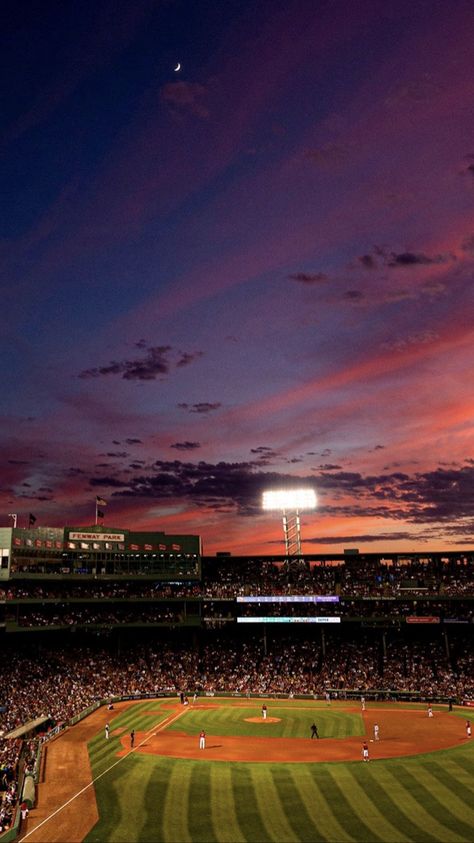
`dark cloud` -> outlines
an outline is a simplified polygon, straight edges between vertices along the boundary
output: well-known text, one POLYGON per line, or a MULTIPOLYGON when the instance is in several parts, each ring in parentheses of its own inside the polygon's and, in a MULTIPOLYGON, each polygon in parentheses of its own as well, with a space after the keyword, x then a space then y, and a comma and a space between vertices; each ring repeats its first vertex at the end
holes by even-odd
POLYGON ((119 375, 126 380, 136 380, 147 381, 154 380, 158 377, 168 375, 173 365, 180 368, 190 364, 201 357, 203 353, 199 351, 193 353, 180 351, 175 353, 179 356, 174 364, 170 358, 174 353, 171 346, 154 346, 145 348, 142 341, 134 345, 141 350, 146 351, 146 355, 142 358, 118 361, 112 361, 107 365, 84 370, 77 376, 82 379, 89 379, 112 375, 119 375))
POLYGON ((36 501, 43 502, 50 501, 54 500, 53 496, 49 494, 50 495, 41 494, 38 492, 35 493, 34 492, 30 493, 20 493, 17 497, 24 500, 36 501))
POLYGON ((431 257, 423 253, 417 253, 406 251, 407 252, 398 253, 392 252, 386 262, 389 267, 407 267, 417 265, 423 265, 443 263, 452 258, 447 256, 439 255, 431 257))
POLYGON ((294 274, 289 275, 289 279, 308 285, 324 283, 328 280, 328 276, 324 273, 320 272, 314 273, 299 272, 294 274))
POLYGON ((203 356, 203 351, 198 351, 193 353, 187 352, 181 352, 181 355, 176 364, 178 368, 186 366, 203 356))
POLYGON ((328 463, 329 464, 324 464, 321 465, 316 469, 313 470, 329 471, 340 470, 341 466, 336 464, 332 464, 328 463))
POLYGON ((23 460, 12 459, 8 459, 7 462, 12 465, 29 465, 29 461, 23 460))
POLYGON ((138 438, 128 438, 124 441, 129 445, 138 444, 142 444, 142 440, 138 438))
POLYGON ((110 476, 105 476, 107 477, 91 478, 89 481, 90 485, 94 487, 98 487, 105 488, 109 487, 112 488, 123 488, 129 486, 128 482, 125 482, 116 477, 110 476))
POLYGON ((200 443, 198 442, 184 441, 186 442, 177 442, 169 446, 172 448, 181 451, 189 451, 197 449, 201 447, 200 443))
POLYGON ((474 175, 474 164, 471 164, 467 166, 466 171, 472 175, 473 177, 474 175))
POLYGON ((123 451, 119 451, 117 452, 107 452, 106 455, 107 457, 116 458, 126 458, 130 455, 127 452, 123 451))
POLYGON ((202 461, 197 463, 159 460, 153 466, 153 474, 140 474, 125 482, 114 477, 94 478, 90 481, 92 485, 99 485, 104 488, 111 484, 122 490, 112 493, 116 496, 159 499, 186 499, 205 508, 220 512, 224 511, 233 512, 243 516, 255 516, 261 513, 261 495, 265 488, 275 486, 283 488, 294 485, 296 479, 277 473, 261 472, 261 462, 221 463, 213 464, 202 461))
POLYGON ((109 364, 105 366, 84 370, 79 374, 79 378, 85 379, 111 375, 121 375, 124 380, 154 380, 157 376, 168 374, 170 369, 169 354, 172 350, 170 346, 155 346, 147 349, 147 353, 145 357, 141 359, 125 360, 119 362, 113 361, 109 364))
MULTIPOLYGON (((266 488, 294 488, 295 484, 315 487, 319 499, 318 512, 321 516, 356 517, 401 521, 424 526, 423 534, 416 533, 416 541, 421 540, 424 535, 434 538, 450 535, 455 539, 459 535, 470 535, 473 530, 474 508, 474 461, 467 461, 459 467, 445 468, 440 467, 430 472, 409 474, 399 471, 370 475, 340 470, 337 465, 327 464, 320 467, 315 475, 297 477, 283 473, 262 470, 262 461, 257 460, 234 463, 183 462, 179 460, 167 461, 157 460, 146 474, 142 467, 130 477, 118 470, 90 480, 91 486, 109 489, 109 494, 118 497, 164 500, 184 500, 208 510, 219 512, 231 512, 240 516, 258 516, 261 512, 261 494, 266 488)), ((338 541, 355 541, 356 537, 347 537, 338 541)), ((393 533, 389 534, 394 541, 397 534, 393 533)))
POLYGON ((181 409, 187 410, 188 412, 193 413, 204 414, 215 411, 221 407, 221 402, 208 403, 210 402, 200 402, 193 404, 183 403, 179 403, 177 406, 181 409))
POLYGON ((366 269, 375 269, 386 266, 392 268, 403 268, 421 265, 428 265, 446 263, 456 260, 456 255, 452 253, 442 254, 431 256, 421 252, 415 252, 408 250, 400 252, 390 251, 385 246, 374 246, 371 252, 362 255, 357 257, 357 262, 366 269))

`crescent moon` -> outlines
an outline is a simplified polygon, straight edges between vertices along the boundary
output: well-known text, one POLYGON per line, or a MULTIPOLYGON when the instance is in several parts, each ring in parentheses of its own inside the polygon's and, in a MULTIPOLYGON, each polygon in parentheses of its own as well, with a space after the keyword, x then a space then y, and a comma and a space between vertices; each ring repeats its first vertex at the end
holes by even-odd
POLYGON ((181 64, 178 62, 177 66, 174 68, 174 72, 176 72, 180 71, 181 67, 181 64))

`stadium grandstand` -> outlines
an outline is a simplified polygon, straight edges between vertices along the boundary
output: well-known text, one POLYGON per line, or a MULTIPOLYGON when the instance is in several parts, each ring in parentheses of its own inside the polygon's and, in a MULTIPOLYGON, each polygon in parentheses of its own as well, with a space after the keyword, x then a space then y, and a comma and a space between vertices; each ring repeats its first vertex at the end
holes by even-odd
POLYGON ((38 741, 100 701, 144 695, 195 693, 206 694, 274 695, 351 698, 421 700, 469 705, 474 699, 473 613, 474 609, 474 550, 401 554, 346 552, 285 557, 276 555, 239 557, 225 553, 203 556, 200 536, 133 531, 96 525, 89 527, 0 528, 0 637, 3 656, 0 669, 0 745, 2 830, 9 829, 26 770, 34 766, 38 741))

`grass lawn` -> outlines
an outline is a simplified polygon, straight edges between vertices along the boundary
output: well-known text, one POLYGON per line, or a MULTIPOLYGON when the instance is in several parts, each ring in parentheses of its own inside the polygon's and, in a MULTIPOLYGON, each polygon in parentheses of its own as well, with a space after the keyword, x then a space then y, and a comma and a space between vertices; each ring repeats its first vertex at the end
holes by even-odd
MULTIPOLYGON (((290 841, 327 841, 331 843, 354 841, 401 843, 471 843, 474 837, 474 741, 458 748, 415 757, 376 761, 368 765, 361 762, 298 764, 208 762, 133 754, 107 772, 95 784, 100 820, 87 837, 87 843, 145 843, 156 841, 203 843, 243 841, 286 843, 290 841)), ((159 711, 159 703, 135 705, 114 721, 114 727, 146 729, 161 721, 166 714, 144 715, 143 711, 159 711)), ((89 749, 94 777, 116 762, 117 737, 105 742, 102 733, 90 742, 89 749)), ((323 715, 345 717, 344 710, 317 711, 318 728, 323 726, 323 715)), ((291 716, 298 727, 302 720, 295 700, 295 709, 291 716)), ((228 708, 235 725, 236 708, 224 705, 219 707, 223 714, 228 708)), ((270 715, 289 710, 287 704, 280 709, 270 707, 270 715)), ((176 724, 180 729, 194 712, 190 712, 176 724)), ((217 709, 201 713, 215 716, 217 709)), ((251 717, 260 710, 253 705, 251 717)))

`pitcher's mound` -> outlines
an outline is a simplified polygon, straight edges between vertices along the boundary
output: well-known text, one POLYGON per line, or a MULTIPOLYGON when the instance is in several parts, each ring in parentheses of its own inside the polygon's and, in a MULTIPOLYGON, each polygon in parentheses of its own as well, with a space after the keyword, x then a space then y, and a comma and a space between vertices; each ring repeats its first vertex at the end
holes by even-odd
POLYGON ((280 718, 272 717, 268 716, 265 720, 260 716, 261 717, 254 717, 244 718, 245 722, 254 723, 275 723, 280 722, 280 718))

